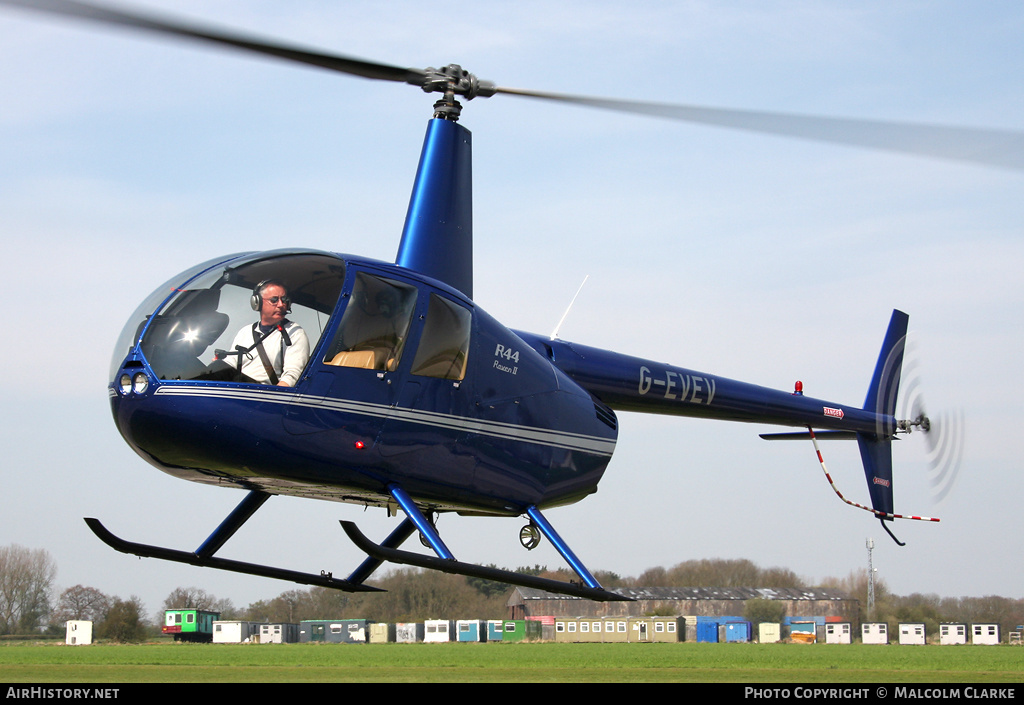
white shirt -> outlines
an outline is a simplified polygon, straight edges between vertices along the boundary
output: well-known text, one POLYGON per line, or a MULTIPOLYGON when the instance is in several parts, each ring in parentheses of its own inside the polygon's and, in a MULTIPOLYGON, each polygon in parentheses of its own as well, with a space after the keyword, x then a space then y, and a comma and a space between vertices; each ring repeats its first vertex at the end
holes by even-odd
MULTIPOLYGON (((287 346, 281 333, 276 327, 262 339, 262 345, 280 382, 284 382, 289 386, 294 386, 307 362, 310 354, 308 339, 303 329, 293 322, 286 320, 282 322, 291 344, 287 346)), ((257 347, 240 356, 240 372, 259 383, 270 384, 271 380, 262 361, 257 347)), ((232 352, 239 347, 247 349, 253 346, 256 341, 253 333, 259 329, 258 323, 242 328, 235 337, 232 346, 232 352)))

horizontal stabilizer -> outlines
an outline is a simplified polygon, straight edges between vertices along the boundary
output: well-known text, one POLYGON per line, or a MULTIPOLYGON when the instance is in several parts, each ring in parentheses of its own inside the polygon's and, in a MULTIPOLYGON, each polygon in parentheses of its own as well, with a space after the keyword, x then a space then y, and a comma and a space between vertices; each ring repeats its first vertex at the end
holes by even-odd
MULTIPOLYGON (((759 434, 762 439, 773 441, 780 440, 809 440, 811 437, 810 432, 787 432, 785 433, 769 433, 759 434)), ((857 436, 856 432, 848 431, 819 431, 814 434, 820 440, 856 440, 857 436)))

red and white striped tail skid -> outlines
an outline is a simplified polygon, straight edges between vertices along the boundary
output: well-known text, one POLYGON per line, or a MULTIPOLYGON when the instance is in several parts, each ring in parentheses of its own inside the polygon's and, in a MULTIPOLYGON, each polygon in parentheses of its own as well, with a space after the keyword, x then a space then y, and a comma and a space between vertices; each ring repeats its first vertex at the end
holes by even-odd
POLYGON ((817 455, 818 460, 822 468, 826 478, 833 490, 841 500, 849 505, 868 511, 881 518, 894 519, 906 519, 935 522, 940 522, 939 518, 908 515, 893 514, 879 511, 867 506, 852 501, 845 498, 835 485, 826 466, 818 445, 815 434, 812 428, 808 426, 808 430, 817 455))

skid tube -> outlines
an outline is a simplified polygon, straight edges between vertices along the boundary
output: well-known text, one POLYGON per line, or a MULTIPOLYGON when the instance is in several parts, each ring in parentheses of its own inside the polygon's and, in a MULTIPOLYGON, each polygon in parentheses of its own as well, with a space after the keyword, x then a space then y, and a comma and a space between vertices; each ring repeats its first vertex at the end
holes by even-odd
POLYGON ((193 553, 127 541, 118 537, 105 528, 99 520, 94 518, 85 518, 86 522, 94 533, 109 546, 123 553, 183 563, 199 567, 205 567, 317 586, 351 592, 383 592, 382 589, 350 582, 332 577, 331 573, 314 574, 226 559, 212 556, 204 558, 193 553))
POLYGON ((600 587, 594 588, 585 585, 537 577, 500 569, 481 566, 474 564, 461 562, 451 558, 441 558, 383 546, 372 542, 358 529, 354 522, 341 520, 340 524, 353 543, 376 561, 384 561, 477 578, 579 597, 596 601, 634 601, 632 598, 608 591, 600 587))
POLYGON ((194 553, 127 541, 111 533, 97 518, 85 518, 86 523, 96 536, 109 546, 117 551, 142 557, 148 557, 239 573, 271 578, 351 592, 383 592, 383 590, 347 580, 337 579, 329 572, 323 571, 319 574, 309 573, 215 557, 214 554, 271 495, 257 490, 252 490, 246 496, 200 547, 194 553))

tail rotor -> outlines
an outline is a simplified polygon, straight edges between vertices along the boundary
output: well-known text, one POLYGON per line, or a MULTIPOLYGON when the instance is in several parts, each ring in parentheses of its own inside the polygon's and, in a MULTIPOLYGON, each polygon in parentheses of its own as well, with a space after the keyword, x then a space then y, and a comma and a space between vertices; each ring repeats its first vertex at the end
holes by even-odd
POLYGON ((928 476, 933 500, 936 505, 942 504, 948 497, 957 480, 965 446, 964 416, 962 410, 943 412, 936 416, 929 415, 924 401, 918 361, 915 355, 909 356, 904 367, 905 383, 901 403, 901 414, 903 419, 898 422, 897 433, 907 434, 918 432, 923 434, 927 452, 926 456, 929 467, 928 476))

